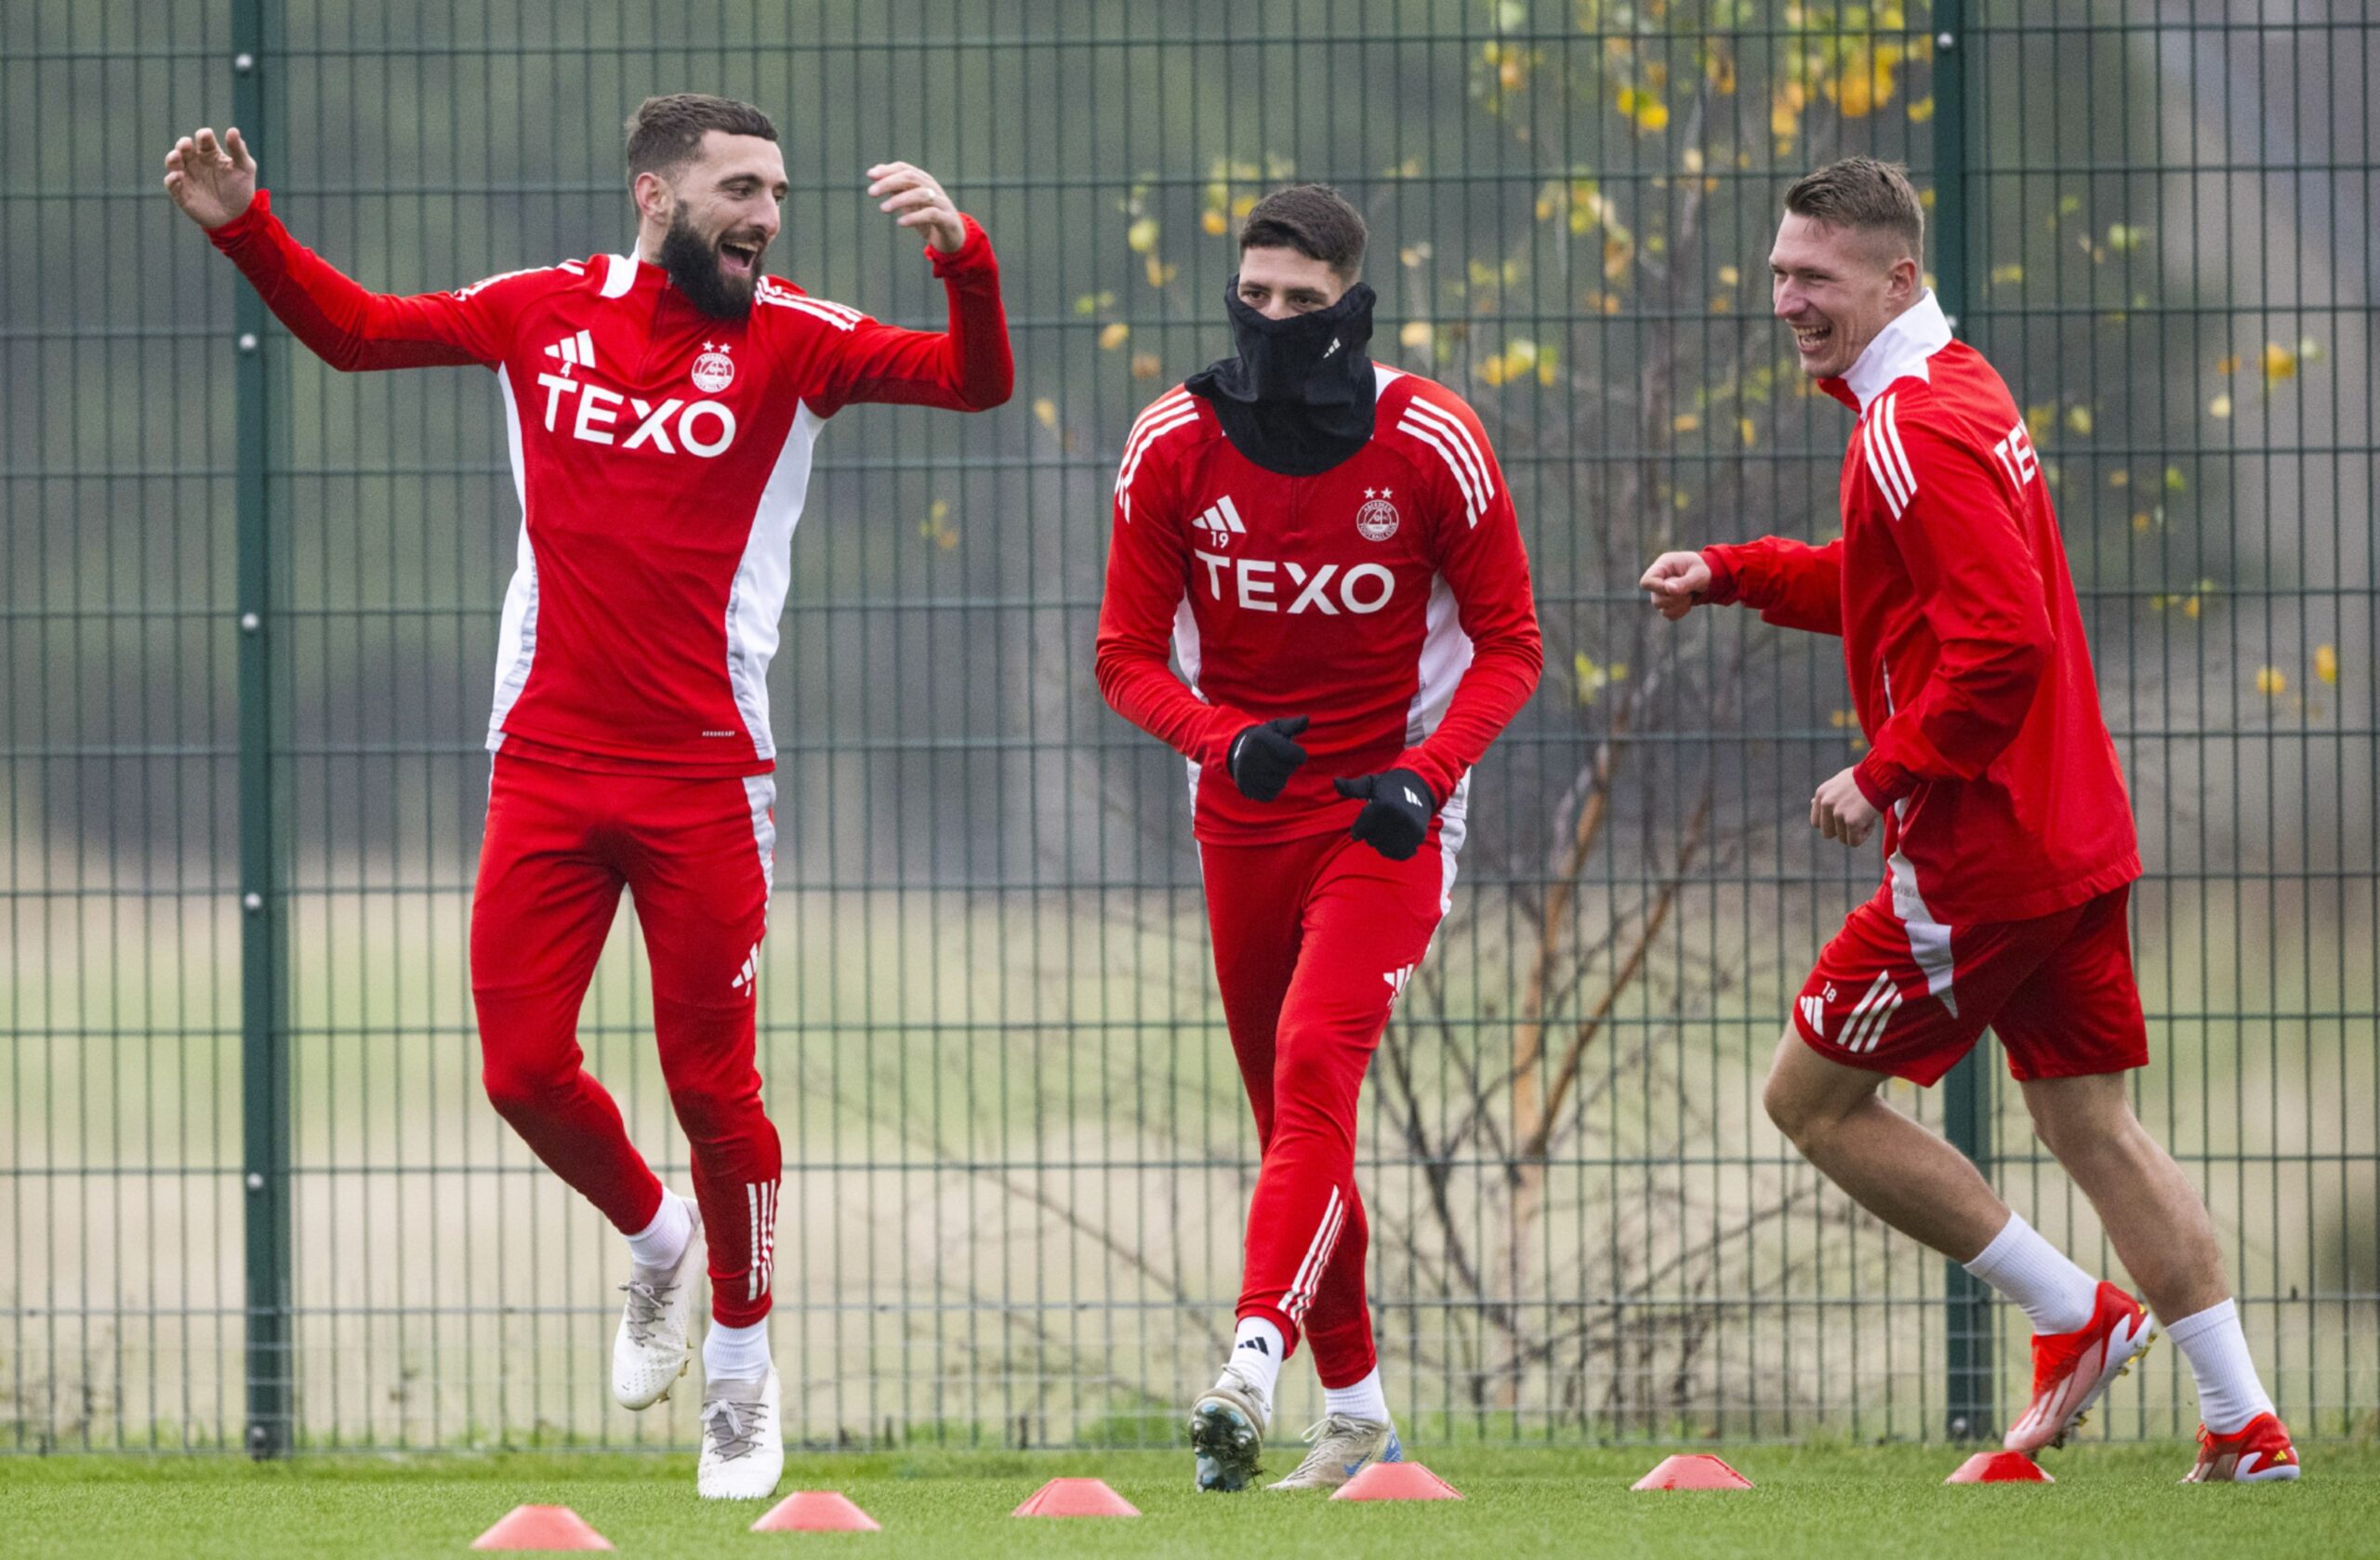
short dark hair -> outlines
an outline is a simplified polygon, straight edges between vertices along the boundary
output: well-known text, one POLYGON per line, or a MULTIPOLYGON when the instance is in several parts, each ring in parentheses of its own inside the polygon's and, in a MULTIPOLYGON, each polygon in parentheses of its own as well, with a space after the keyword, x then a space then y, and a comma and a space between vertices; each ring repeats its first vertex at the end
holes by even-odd
POLYGON ((631 178, 646 171, 666 173, 694 156, 707 130, 778 141, 777 130, 769 116, 752 104, 706 94, 680 93, 647 98, 626 122, 628 170, 631 178))
POLYGON ((1367 228, 1360 212, 1333 187, 1316 182, 1286 187, 1264 197, 1251 209, 1239 232, 1240 250, 1257 247, 1287 247, 1328 265, 1342 277, 1352 282, 1360 272, 1367 241, 1367 228))
POLYGON ((1831 227, 1895 234, 1906 244, 1909 256, 1922 262, 1924 222, 1922 203, 1902 165, 1856 155, 1834 162, 1799 178, 1787 191, 1784 203, 1790 212, 1831 227))

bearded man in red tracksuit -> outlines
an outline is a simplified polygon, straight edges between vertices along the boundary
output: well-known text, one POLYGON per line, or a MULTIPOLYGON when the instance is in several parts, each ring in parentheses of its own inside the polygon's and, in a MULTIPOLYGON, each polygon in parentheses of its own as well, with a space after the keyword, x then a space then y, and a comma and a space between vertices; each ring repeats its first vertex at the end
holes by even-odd
POLYGON ((948 333, 897 330, 762 272, 788 183, 774 124, 751 104, 685 93, 648 99, 628 126, 628 166, 639 225, 634 254, 598 254, 413 297, 373 295, 296 242, 275 216, 238 130, 182 139, 166 157, 166 188, 305 346, 341 370, 476 364, 496 371, 523 524, 503 614, 487 745, 495 756, 471 927, 471 973, 489 1099, 536 1153, 628 1236, 631 1269, 613 1359, 613 1393, 630 1409, 659 1402, 689 1364, 689 1310, 707 1266, 712 1289, 697 1490, 706 1497, 760 1498, 776 1484, 783 1464, 778 1383, 766 1332, 781 1156, 755 1064, 755 993, 774 851, 774 757, 765 680, 791 570, 789 545, 824 424, 845 405, 873 401, 981 410, 1007 399, 1013 373, 989 240, 923 170, 895 163, 868 170, 880 208, 922 235, 950 303, 948 333), (583 1068, 575 1019, 625 887, 633 894, 652 964, 659 1061, 691 1149, 694 1203, 667 1190, 628 1138, 615 1101, 583 1068))
POLYGON ((1256 1120, 1263 1157, 1250 1210, 1235 1345, 1215 1387, 1196 1401, 1189 1426, 1199 1488, 1242 1489, 1255 1474, 1281 1365, 1302 1341, 1311 1346, 1328 1407, 1304 1460, 1276 1488, 1335 1488, 1368 1463, 1401 1456, 1378 1368, 1363 1279, 1368 1231, 1354 1172, 1357 1092, 1383 1026, 1448 906, 1466 824, 1469 771, 1533 691, 1542 654, 1515 510, 1493 452, 1471 408, 1446 388, 1368 359, 1373 294, 1358 281, 1365 239, 1363 219, 1334 190, 1309 184, 1277 192, 1252 208, 1240 235, 1241 267, 1225 295, 1237 352, 1151 404, 1128 437, 1115 492, 1111 558, 1097 641, 1098 682, 1115 709, 1185 755, 1224 1016, 1256 1120))
POLYGON ((1931 1086, 1992 1027, 2042 1139, 2092 1200, 2121 1259, 2193 1368, 2205 1421, 2190 1481, 2294 1479, 2300 1465, 2247 1350, 2205 1205, 2130 1108, 2125 1074, 2148 1062, 2147 1034, 2127 940, 2127 893, 2141 869, 2129 799, 2098 701, 2082 624, 2043 470, 2009 390, 1920 285, 1923 207, 1898 166, 1853 157, 1793 184, 1771 257, 1776 314, 1792 327, 1803 369, 1858 416, 1840 476, 1842 535, 1822 547, 1779 538, 1663 555, 1641 581, 1672 619, 1704 602, 1751 604, 1768 621, 1841 637, 1867 755, 1818 787, 1812 826, 1857 847, 1883 822, 1886 879, 1823 952, 1797 1002, 1765 1093, 1769 1115, 1811 1161, 1876 1216, 1955 1260, 2024 1310, 2033 1325, 2034 1394, 2004 1444, 2026 1454, 2061 1444, 2160 1325, 2129 1292, 2090 1276, 2002 1202, 1965 1157, 1877 1097, 1886 1076, 1931 1086))

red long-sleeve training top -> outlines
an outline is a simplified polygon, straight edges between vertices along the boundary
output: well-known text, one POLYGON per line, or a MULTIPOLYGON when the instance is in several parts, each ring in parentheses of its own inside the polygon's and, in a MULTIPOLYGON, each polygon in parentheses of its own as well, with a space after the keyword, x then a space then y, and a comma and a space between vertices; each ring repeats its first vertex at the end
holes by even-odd
POLYGON ((1840 477, 1842 535, 1819 548, 1780 537, 1703 549, 1714 574, 1710 601, 1753 605, 1767 621, 1842 637, 1853 699, 1870 750, 1855 770, 1860 790, 1885 813, 1884 846, 1896 911, 1904 920, 1955 925, 2026 919, 2052 914, 2138 878, 2141 866, 2129 798, 2104 717, 2056 519, 2026 426, 2005 385, 1979 352, 1954 338, 1931 292, 1878 335, 1845 376, 1819 386, 1859 414, 1840 477))
POLYGON ((288 234, 260 190, 247 212, 211 233, 287 327, 318 356, 343 371, 479 363, 496 371, 523 527, 502 617, 488 743, 583 768, 752 775, 774 764, 765 681, 790 579, 790 543, 824 421, 849 403, 878 401, 979 411, 1007 399, 1014 378, 996 261, 987 238, 971 218, 959 251, 927 251, 949 297, 948 333, 900 330, 766 276, 746 318, 721 321, 696 309, 654 264, 602 254, 489 278, 454 291, 401 297, 370 293, 288 234))
POLYGON ((1337 797, 1330 780, 1403 766, 1424 777, 1458 845, 1466 815, 1468 773, 1528 697, 1541 670, 1542 648, 1515 510, 1494 453, 1472 409, 1456 394, 1421 377, 1380 366, 1373 435, 1355 455, 1316 475, 1285 476, 1254 464, 1233 446, 1206 400, 1179 388, 1147 407, 1128 438, 1115 493, 1110 559, 1095 652, 1098 682, 1112 707, 1189 759, 1196 838, 1214 843, 1260 843, 1346 829, 1362 804, 1337 797), (1250 801, 1221 769, 1233 736, 1256 721, 1298 714, 1312 720, 1300 742, 1310 757, 1273 802, 1250 801))

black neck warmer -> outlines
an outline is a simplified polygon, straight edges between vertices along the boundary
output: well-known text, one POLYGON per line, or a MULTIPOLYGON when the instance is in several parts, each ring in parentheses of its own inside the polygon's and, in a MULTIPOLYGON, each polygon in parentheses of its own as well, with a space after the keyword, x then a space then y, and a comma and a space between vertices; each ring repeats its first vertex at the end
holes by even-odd
POLYGON ((1239 297, 1237 275, 1233 276, 1225 296, 1237 353, 1186 379, 1184 388, 1209 401, 1232 444, 1252 463, 1279 474, 1306 477, 1328 469, 1354 455, 1371 436, 1377 382, 1373 365, 1364 350, 1371 335, 1374 292, 1357 282, 1330 307, 1280 320, 1267 319, 1239 297))

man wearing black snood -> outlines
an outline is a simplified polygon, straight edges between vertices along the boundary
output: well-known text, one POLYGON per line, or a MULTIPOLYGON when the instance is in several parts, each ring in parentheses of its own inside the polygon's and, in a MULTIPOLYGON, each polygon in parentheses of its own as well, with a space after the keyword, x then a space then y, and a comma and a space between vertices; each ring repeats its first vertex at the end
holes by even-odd
POLYGON ((1255 1477, 1282 1364, 1302 1340, 1310 1343, 1326 1400, 1308 1454, 1275 1488, 1329 1488, 1402 1453, 1382 1384, 1364 1286, 1368 1229, 1353 1175, 1357 1092, 1380 1035, 1448 905, 1467 819, 1468 772, 1534 690, 1542 653, 1515 511, 1488 438, 1468 404, 1446 388, 1368 359, 1374 294, 1359 281, 1366 233, 1362 218, 1334 189, 1306 184, 1274 192, 1250 211, 1226 300, 1236 351, 1147 407, 1126 440, 1115 496, 1110 562, 1097 642, 1097 679, 1113 708, 1186 756, 1221 996, 1263 1156, 1249 1215, 1236 1332, 1220 1380, 1195 1402, 1188 1425, 1200 1489, 1241 1490, 1255 1477))

